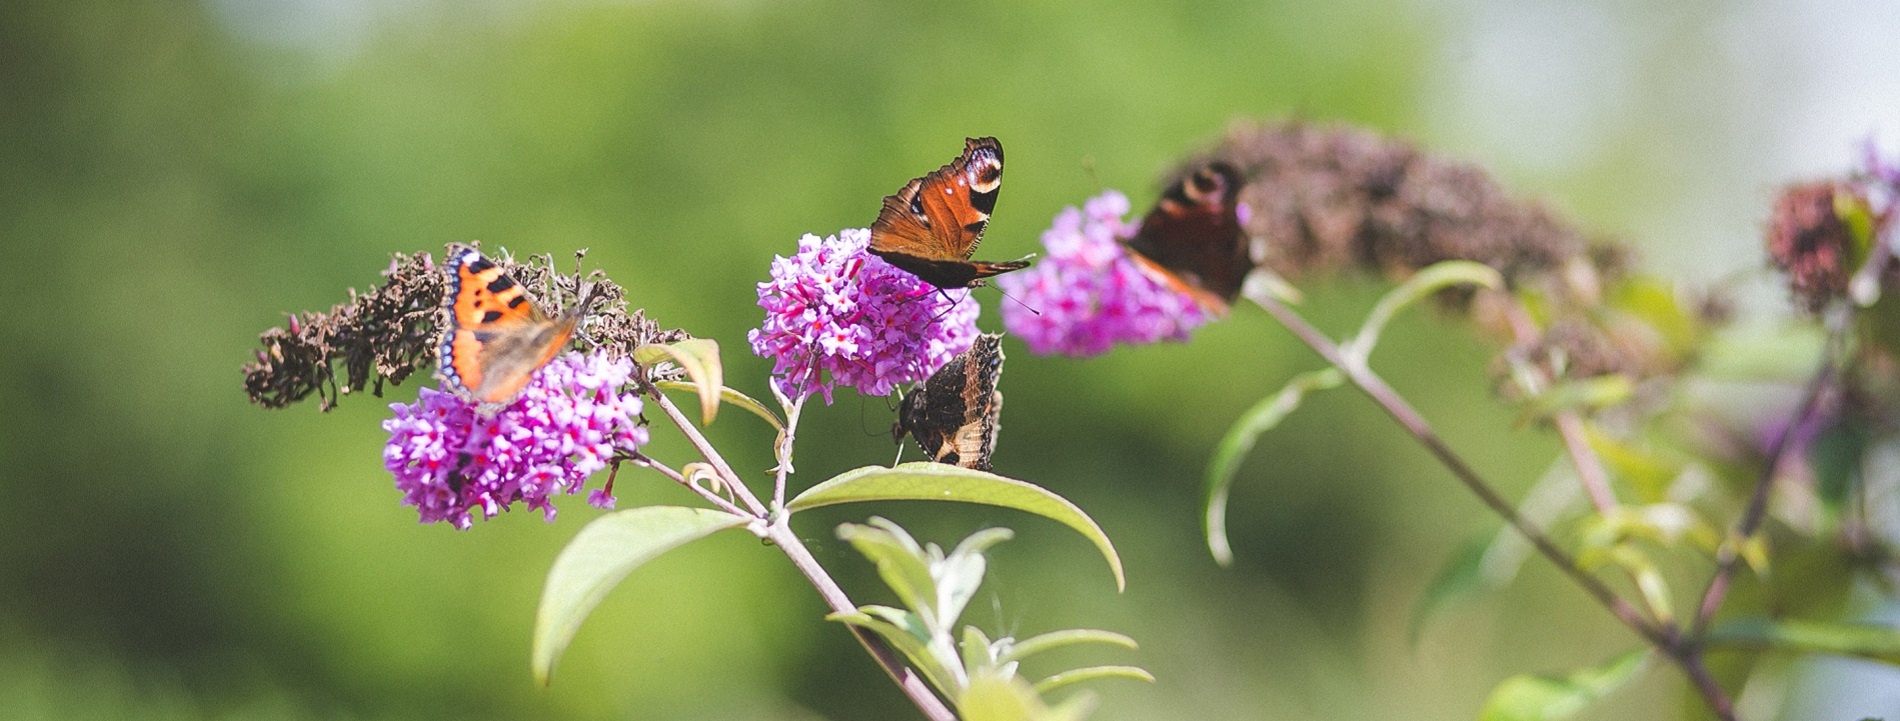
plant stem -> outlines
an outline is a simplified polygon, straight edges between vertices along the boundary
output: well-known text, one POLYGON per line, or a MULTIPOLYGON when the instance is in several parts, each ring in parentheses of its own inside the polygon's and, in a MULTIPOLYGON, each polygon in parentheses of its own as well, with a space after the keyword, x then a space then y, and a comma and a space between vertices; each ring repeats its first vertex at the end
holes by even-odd
POLYGON ((768 517, 767 511, 699 429, 691 423, 671 400, 656 390, 650 396, 701 455, 724 479, 732 491, 751 511, 750 515, 763 519, 768 517))
MULTIPOLYGON (((1578 474, 1578 479, 1599 515, 1608 515, 1617 507, 1618 503, 1610 487, 1607 474, 1600 459, 1589 445, 1582 419, 1574 410, 1564 409, 1553 414, 1553 422, 1578 474)), ((1515 297, 1500 293, 1505 296, 1505 317, 1519 348, 1526 348, 1536 341, 1542 333, 1529 313, 1515 297)), ((1547 389, 1552 380, 1544 376, 1543 368, 1533 368, 1530 372, 1535 374, 1535 380, 1547 389)))
POLYGON ((1610 487, 1606 470, 1590 445, 1582 418, 1574 410, 1563 410, 1554 414, 1552 420, 1578 474, 1579 480, 1599 515, 1608 515, 1616 510, 1618 503, 1610 487))
POLYGON ((1468 489, 1621 621, 1660 648, 1667 648, 1671 641, 1661 628, 1644 618, 1639 611, 1617 595, 1602 581, 1584 571, 1570 555, 1524 517, 1438 436, 1427 421, 1379 376, 1364 364, 1348 362, 1338 345, 1276 299, 1264 294, 1248 294, 1249 299, 1260 305, 1324 359, 1346 374, 1351 381, 1378 404, 1431 453, 1468 489))
POLYGON ((693 483, 681 473, 650 457, 639 456, 636 462, 650 467, 685 487, 722 510, 735 515, 745 517, 753 517, 753 515, 717 494, 712 492, 693 483))
MULTIPOLYGON (((781 550, 814 586, 834 613, 855 611, 856 607, 787 525, 789 514, 769 513, 705 437, 665 395, 656 391, 650 395, 712 467, 722 476, 732 491, 752 511, 749 515, 765 522, 765 538, 781 550)), ((957 717, 929 687, 884 641, 865 629, 848 625, 849 630, 878 664, 930 721, 957 721, 957 717)), ((788 424, 788 440, 792 430, 788 424)))
MULTIPOLYGON (((956 721, 957 717, 918 675, 881 639, 868 630, 847 624, 849 630, 892 679, 930 721, 956 721)), ((768 526, 766 538, 774 543, 810 581, 833 612, 844 613, 856 611, 856 606, 815 559, 797 536, 791 532, 787 523, 789 516, 783 514, 768 526)))
POLYGON ((1770 446, 1747 506, 1727 542, 1718 549, 1716 571, 1704 593, 1689 636, 1696 639, 1702 638, 1725 599, 1740 559, 1739 547, 1758 532, 1766 518, 1767 505, 1782 459, 1820 404, 1820 400, 1832 384, 1847 342, 1847 330, 1851 324, 1852 306, 1844 304, 1833 310, 1828 317, 1829 332, 1820 366, 1807 384, 1802 400, 1792 418, 1770 446))
POLYGON ((776 450, 778 457, 778 465, 775 478, 773 502, 771 507, 774 513, 783 513, 787 477, 792 471, 792 452, 802 408, 807 396, 801 396, 786 406, 787 416, 781 442, 776 450))

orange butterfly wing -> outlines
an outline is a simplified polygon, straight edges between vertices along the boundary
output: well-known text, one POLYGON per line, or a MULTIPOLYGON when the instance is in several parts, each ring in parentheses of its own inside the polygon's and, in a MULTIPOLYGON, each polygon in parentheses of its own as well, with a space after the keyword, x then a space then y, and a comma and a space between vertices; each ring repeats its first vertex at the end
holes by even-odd
POLYGON ((1029 266, 1025 261, 998 262, 971 261, 998 198, 1003 162, 1002 147, 994 137, 966 139, 966 148, 959 158, 920 178, 911 181, 897 193, 883 199, 881 212, 871 228, 870 251, 888 262, 940 288, 977 287, 981 279, 1029 266))
POLYGON ((580 317, 578 313, 550 319, 500 267, 470 248, 451 257, 451 286, 446 301, 451 323, 441 347, 439 369, 447 383, 464 396, 488 406, 506 405, 531 379, 534 372, 553 359, 572 336, 580 317))
POLYGON ((1244 177, 1229 164, 1214 162, 1190 172, 1170 186, 1143 220, 1137 234, 1126 242, 1137 262, 1151 274, 1195 298, 1202 307, 1215 314, 1223 314, 1238 295, 1246 275, 1252 270, 1247 238, 1237 215, 1237 199, 1244 177))

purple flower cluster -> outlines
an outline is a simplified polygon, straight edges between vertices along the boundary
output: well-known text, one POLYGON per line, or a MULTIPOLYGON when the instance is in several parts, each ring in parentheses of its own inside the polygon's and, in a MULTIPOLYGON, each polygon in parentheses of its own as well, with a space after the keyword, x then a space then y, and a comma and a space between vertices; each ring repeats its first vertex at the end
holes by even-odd
POLYGON ((1105 353, 1115 343, 1145 344, 1161 340, 1185 341, 1192 329, 1213 319, 1191 299, 1143 270, 1119 241, 1132 236, 1139 226, 1124 219, 1130 209, 1128 198, 1113 189, 1086 201, 1083 209, 1065 208, 1041 236, 1048 255, 1032 268, 996 278, 999 288, 1021 302, 1002 305, 1003 324, 1036 354, 1060 353, 1080 358, 1105 353))
POLYGON ((921 381, 975 342, 978 307, 965 290, 941 291, 867 251, 871 233, 864 229, 849 229, 823 239, 809 233, 800 239, 798 252, 793 257, 776 257, 768 281, 758 284, 758 303, 767 313, 762 326, 747 333, 754 354, 775 359, 773 383, 788 397, 799 398, 818 391, 831 404, 833 386, 844 385, 870 396, 887 395, 899 384, 921 381))
MULTIPOLYGON (((418 508, 421 522, 449 521, 462 530, 471 526, 471 512, 478 509, 489 519, 519 500, 552 520, 556 512, 549 499, 557 492, 577 493, 590 475, 606 467, 616 453, 631 453, 648 441, 648 432, 639 419, 643 404, 637 393, 623 392, 634 366, 630 359, 609 360, 601 355, 569 352, 540 369, 517 398, 491 417, 480 412, 477 404, 453 393, 424 388, 416 404, 391 404, 395 415, 382 425, 391 434, 383 455, 406 504, 418 508)), ((589 495, 590 505, 612 508, 611 489, 599 489, 589 495)))

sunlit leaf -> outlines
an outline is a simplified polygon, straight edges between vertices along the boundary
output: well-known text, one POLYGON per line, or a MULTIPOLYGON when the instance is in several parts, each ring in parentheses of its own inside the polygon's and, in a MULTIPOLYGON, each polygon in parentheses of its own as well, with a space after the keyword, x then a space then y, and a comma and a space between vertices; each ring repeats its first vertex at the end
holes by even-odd
POLYGON ((1343 350, 1363 364, 1369 358, 1385 327, 1396 314, 1412 304, 1436 292, 1458 285, 1473 285, 1489 289, 1503 288, 1503 278, 1497 270, 1477 262, 1461 260, 1446 260, 1423 268, 1397 287, 1382 296, 1368 316, 1356 337, 1343 350))
POLYGON ((1205 535, 1210 551, 1217 562, 1224 566, 1232 564, 1233 556, 1226 529, 1226 511, 1232 485, 1241 462, 1252 449, 1260 435, 1277 426, 1299 406, 1305 395, 1313 391, 1338 387, 1345 379, 1338 369, 1327 368, 1302 374, 1291 379, 1281 390, 1257 403, 1241 415, 1219 443, 1209 465, 1205 482, 1203 518, 1205 535))
POLYGON ((1087 629, 1072 629, 1041 634, 1016 642, 1010 646, 1009 650, 999 656, 1000 661, 1020 660, 1041 652, 1055 648, 1082 643, 1098 643, 1118 646, 1132 650, 1138 648, 1138 644, 1131 638, 1125 635, 1108 631, 1087 629))
POLYGON ((532 654, 532 667, 537 680, 546 685, 557 661, 588 614, 610 590, 636 568, 667 551, 720 530, 745 525, 750 519, 711 509, 662 506, 651 506, 610 513, 585 526, 563 549, 550 570, 537 613, 532 654))
POLYGON ((1684 306, 1678 298, 1673 281, 1653 276, 1643 275, 1627 278, 1617 284, 1611 305, 1646 325, 1661 337, 1674 352, 1681 353, 1693 349, 1700 339, 1702 323, 1698 314, 1684 306))
POLYGON ((857 502, 903 500, 954 501, 1012 508, 1049 518, 1075 529, 1096 546, 1110 566, 1119 590, 1125 587, 1122 563, 1109 538, 1089 516, 1064 498, 1033 484, 980 471, 930 462, 913 462, 891 468, 871 466, 851 470, 811 487, 787 503, 787 510, 794 512, 825 506, 857 502))
POLYGON ((716 416, 724 387, 722 366, 717 341, 705 338, 694 338, 667 344, 649 344, 636 349, 634 355, 635 360, 643 365, 650 365, 665 360, 673 361, 687 373, 699 395, 703 423, 710 424, 716 416))
POLYGON ((1019 678, 994 675, 983 675, 972 679, 968 687, 956 699, 957 710, 965 721, 1080 721, 1093 706, 1092 698, 1079 695, 1066 700, 1055 708, 1050 708, 1028 684, 1019 678))
POLYGON ((1593 425, 1586 425, 1586 436, 1590 448, 1611 472, 1633 491, 1640 501, 1647 503, 1659 502, 1667 498, 1670 488, 1683 472, 1684 467, 1682 463, 1627 443, 1599 430, 1593 425))
POLYGON ((1569 718, 1634 678, 1644 665, 1648 650, 1637 650, 1618 657, 1604 666, 1580 670, 1562 678, 1536 675, 1519 675, 1508 678, 1495 687, 1479 714, 1479 721, 1558 721, 1569 718))
POLYGON ((1080 668, 1055 674, 1035 683, 1033 687, 1038 693, 1048 693, 1060 688, 1079 682, 1103 678, 1125 678, 1151 682, 1155 680, 1151 673, 1140 667, 1116 665, 1106 665, 1080 668))
POLYGON ((1842 622, 1757 619, 1736 620, 1722 624, 1711 630, 1706 640, 1713 645, 1763 647, 1858 657, 1900 665, 1900 627, 1842 622))
POLYGON ((938 596, 937 589, 921 549, 906 532, 883 518, 870 518, 872 525, 841 524, 836 531, 838 537, 849 543, 874 564, 885 583, 906 607, 925 612, 933 610, 938 596))
MULTIPOLYGON (((759 401, 729 387, 721 387, 720 392, 720 400, 748 411, 770 423, 774 428, 783 431, 784 424, 773 411, 759 401)), ((700 388, 698 384, 679 381, 660 381, 653 384, 661 390, 678 390, 698 392, 700 388)))
POLYGON ((942 663, 930 650, 921 624, 914 615, 900 609, 866 606, 855 612, 839 612, 826 615, 826 619, 862 628, 875 633, 906 658, 909 664, 932 685, 947 695, 955 693, 958 687, 956 674, 942 663), (908 622, 901 625, 893 618, 903 618, 908 622), (883 611, 875 615, 867 611, 883 611))
POLYGON ((1519 419, 1520 423, 1551 416, 1562 411, 1573 410, 1593 410, 1619 405, 1633 396, 1635 388, 1634 380, 1618 372, 1586 378, 1561 380, 1533 398, 1525 406, 1519 419))

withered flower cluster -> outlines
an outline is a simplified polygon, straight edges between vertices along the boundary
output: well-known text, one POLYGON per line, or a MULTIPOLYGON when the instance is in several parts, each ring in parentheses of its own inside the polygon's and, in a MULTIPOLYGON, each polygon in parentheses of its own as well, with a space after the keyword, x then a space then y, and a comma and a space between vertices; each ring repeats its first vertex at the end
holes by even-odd
MULTIPOLYGON (((284 408, 315 393, 320 397, 323 411, 333 408, 342 394, 367 389, 380 398, 384 383, 399 384, 416 371, 433 367, 446 322, 444 303, 448 277, 426 252, 395 254, 383 275, 385 283, 363 294, 351 288, 349 300, 327 311, 292 314, 286 325, 262 332, 256 361, 244 365, 245 389, 252 401, 266 408, 284 408)), ((681 330, 663 330, 640 311, 627 312, 623 290, 596 271, 584 277, 554 272, 552 256, 542 254, 519 264, 505 257, 496 261, 549 312, 578 303, 585 284, 599 284, 599 297, 580 334, 616 359, 647 343, 669 343, 689 337, 681 330)))

